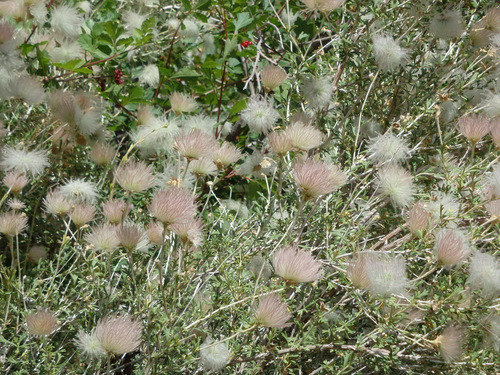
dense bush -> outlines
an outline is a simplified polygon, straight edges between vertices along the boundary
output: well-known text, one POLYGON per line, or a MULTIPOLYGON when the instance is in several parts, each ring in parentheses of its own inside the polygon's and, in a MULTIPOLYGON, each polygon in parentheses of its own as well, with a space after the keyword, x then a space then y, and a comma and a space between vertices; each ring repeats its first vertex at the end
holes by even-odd
POLYGON ((0 81, 2 198, 0 220, 1 333, 0 358, 4 372, 15 374, 163 374, 216 372, 246 374, 497 373, 500 344, 500 265, 497 259, 500 210, 500 9, 492 2, 318 0, 276 1, 210 0, 170 2, 158 0, 113 1, 9 0, 0 2, 0 81))

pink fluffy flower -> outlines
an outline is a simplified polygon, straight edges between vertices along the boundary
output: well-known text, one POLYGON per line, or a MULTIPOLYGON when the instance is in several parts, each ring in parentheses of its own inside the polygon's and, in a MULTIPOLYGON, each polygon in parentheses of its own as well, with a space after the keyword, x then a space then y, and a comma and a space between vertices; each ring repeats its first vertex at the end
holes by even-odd
POLYGON ((183 133, 175 138, 174 148, 178 150, 180 154, 190 160, 199 158, 204 156, 207 157, 211 157, 217 151, 219 147, 215 138, 197 129, 195 129, 188 133, 183 133))
POLYGON ((474 144, 481 140, 490 130, 491 126, 489 119, 485 117, 476 115, 469 115, 460 118, 457 125, 457 128, 461 134, 467 138, 472 144, 474 144))
POLYGON ((297 184, 301 189, 307 200, 322 195, 330 193, 346 183, 347 178, 345 174, 341 171, 339 167, 322 161, 318 161, 310 159, 308 159, 297 162, 294 167, 294 177, 297 184))
POLYGON ((152 215, 162 223, 168 225, 187 222, 195 216, 196 212, 196 206, 192 195, 186 190, 180 188, 172 187, 167 190, 160 190, 155 193, 149 209, 152 215))
POLYGON ((312 256, 310 252, 297 249, 293 247, 286 247, 277 251, 274 256, 273 263, 276 273, 288 281, 291 281, 299 283, 304 282, 315 282, 321 275, 321 263, 312 256))
POLYGON ((287 304, 281 301, 281 298, 276 294, 270 294, 260 298, 258 307, 255 312, 255 318, 258 324, 265 327, 274 328, 281 328, 286 327, 291 325, 291 323, 286 323, 290 320, 291 316, 287 308, 287 304))
POLYGON ((129 316, 111 316, 99 321, 95 329, 95 335, 102 347, 106 352, 119 355, 134 351, 138 348, 141 343, 142 325, 139 321, 132 320, 129 316))
POLYGON ((437 343, 441 357, 447 362, 452 362, 457 361, 461 358, 463 351, 463 347, 465 336, 463 330, 459 327, 452 325, 450 325, 445 328, 443 332, 435 341, 437 343))
POLYGON ((460 231, 456 229, 440 229, 435 235, 436 240, 435 245, 435 251, 438 259, 438 263, 444 265, 453 265, 462 261, 468 257, 470 253, 468 242, 464 234, 460 231))

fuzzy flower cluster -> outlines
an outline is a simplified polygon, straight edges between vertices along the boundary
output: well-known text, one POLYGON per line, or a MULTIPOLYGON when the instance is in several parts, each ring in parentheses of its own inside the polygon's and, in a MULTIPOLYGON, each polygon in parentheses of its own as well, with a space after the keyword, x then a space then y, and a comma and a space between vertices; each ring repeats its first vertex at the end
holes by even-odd
POLYGON ((224 342, 215 342, 211 337, 207 337, 204 342, 200 349, 200 365, 207 370, 217 371, 221 370, 226 366, 229 361, 231 356, 231 352, 227 346, 224 342))
POLYGON ((372 295, 385 297, 393 295, 405 295, 410 284, 405 274, 405 261, 403 258, 391 256, 384 253, 363 252, 356 255, 348 264, 347 271, 349 277, 354 286, 361 289, 367 289, 372 295))
POLYGON ((373 44, 373 51, 376 63, 382 71, 393 72, 400 68, 408 59, 408 50, 401 47, 397 41, 395 41, 393 37, 389 35, 380 34, 376 34, 372 36, 373 44))
POLYGON ((433 217, 432 213, 427 210, 425 206, 422 202, 418 202, 413 205, 413 207, 408 211, 406 223, 410 232, 421 238, 426 233, 433 222, 433 217))
POLYGON ((173 92, 169 97, 171 105, 173 111, 177 113, 187 113, 195 111, 199 107, 195 100, 179 92, 173 92))
POLYGON ((264 327, 275 328, 283 328, 291 325, 292 324, 287 322, 292 318, 288 311, 287 304, 281 301, 281 298, 277 294, 273 293, 260 298, 259 300, 259 304, 255 312, 255 319, 258 324, 264 327))
POLYGON ((65 142, 74 142, 79 134, 89 139, 89 137, 98 138, 104 131, 103 125, 101 121, 103 109, 100 101, 98 97, 82 92, 73 93, 69 91, 58 90, 53 92, 50 96, 48 102, 54 116, 62 126, 57 128, 53 137, 57 140, 65 142))
POLYGON ((493 165, 491 172, 485 174, 482 180, 482 190, 483 194, 487 200, 494 201, 492 200, 500 199, 500 162, 493 165))
POLYGON ((301 86, 301 91, 305 99, 308 103, 311 108, 316 109, 320 109, 327 106, 330 102, 333 94, 332 81, 330 77, 326 76, 325 77, 314 79, 316 78, 309 78, 304 80, 301 86))
POLYGON ((376 185, 377 183, 377 193, 383 198, 388 198, 395 207, 406 207, 411 203, 416 190, 412 180, 411 174, 403 168, 397 165, 392 165, 390 164, 383 167, 378 171, 376 185))
POLYGON ((118 355, 128 353, 137 350, 141 343, 142 325, 140 321, 134 320, 128 315, 122 316, 109 316, 100 320, 90 334, 80 331, 75 341, 77 345, 84 353, 90 357, 99 357, 108 354, 118 355))
POLYGON ((435 234, 435 247, 434 247, 438 262, 438 264, 445 265, 454 265, 459 263, 466 259, 470 255, 469 244, 467 239, 464 233, 457 229, 452 229, 447 228, 439 230, 435 234))
POLYGON ((448 39, 452 39, 460 37, 464 31, 463 18, 459 10, 446 10, 435 15, 432 19, 429 27, 430 31, 434 36, 435 38, 448 39))
POLYGON ((409 147, 405 141, 391 132, 388 132, 382 135, 379 135, 371 139, 368 144, 368 150, 369 158, 379 165, 387 163, 399 163, 405 161, 410 156, 409 151, 409 147))
POLYGON ((321 263, 312 256, 310 252, 305 251, 291 247, 285 247, 276 252, 273 259, 273 265, 277 274, 287 281, 299 283, 304 282, 315 282, 321 275, 321 263))
POLYGON ((54 313, 50 311, 42 309, 40 309, 35 312, 30 313, 25 316, 28 331, 30 334, 38 336, 44 336, 49 335, 55 331, 59 326, 57 319, 54 313))
POLYGON ((193 219, 196 213, 196 205, 192 196, 191 193, 183 189, 175 187, 170 187, 169 189, 157 191, 154 195, 149 208, 151 214, 154 217, 165 226, 181 223, 186 223, 193 219))
POLYGON ((138 125, 137 129, 131 134, 131 138, 141 152, 142 156, 146 157, 153 154, 163 155, 172 153, 173 149, 174 140, 179 132, 178 120, 174 117, 167 118, 157 117, 153 114, 151 107, 147 106, 139 107, 139 109, 137 117, 138 125))
POLYGON ((474 44, 480 47, 484 47, 490 44, 495 35, 500 34, 500 7, 495 7, 489 9, 485 14, 485 16, 475 24, 472 26, 470 34, 471 39, 474 44))
POLYGON ((246 108, 240 114, 242 122, 249 126, 251 131, 258 133, 267 133, 272 130, 272 129, 280 117, 279 112, 275 109, 270 101, 261 97, 256 96, 249 101, 246 108))
POLYGON ((443 331, 441 335, 439 335, 435 341, 438 346, 440 356, 447 362, 451 362, 458 361, 461 357, 463 353, 463 346, 465 342, 465 337, 464 330, 458 326, 452 325, 448 325, 443 331))
POLYGON ((301 190, 306 200, 330 193, 337 189, 346 183, 347 177, 338 166, 321 161, 317 161, 309 158, 304 160, 296 162, 293 168, 295 181, 301 190))
POLYGON ((469 270, 469 277, 468 282, 473 289, 479 290, 488 298, 494 298, 500 294, 500 262, 492 255, 486 253, 476 252, 472 255, 469 270))
POLYGON ((49 162, 45 152, 37 150, 33 151, 29 151, 21 147, 14 148, 9 146, 7 146, 2 149, 2 156, 0 160, 0 166, 3 170, 16 172, 19 174, 23 173, 32 176, 36 176, 42 173, 49 166, 49 162))
POLYGON ((264 87, 269 90, 273 90, 277 87, 284 83, 287 78, 287 74, 285 70, 281 67, 277 65, 268 65, 264 67, 260 73, 261 82, 264 87))
POLYGON ((461 134, 467 138, 473 145, 480 141, 482 138, 490 132, 491 125, 488 118, 476 115, 469 115, 460 118, 457 125, 457 128, 461 134))
POLYGON ((330 12, 336 9, 337 9, 341 8, 345 1, 346 0, 301 0, 302 2, 306 7, 308 11, 316 11, 324 13, 330 12))
POLYGON ((121 166, 115 171, 115 176, 116 180, 121 187, 128 192, 137 193, 143 192, 155 185, 155 179, 153 173, 153 169, 151 165, 149 165, 142 161, 136 161, 132 160, 121 166))

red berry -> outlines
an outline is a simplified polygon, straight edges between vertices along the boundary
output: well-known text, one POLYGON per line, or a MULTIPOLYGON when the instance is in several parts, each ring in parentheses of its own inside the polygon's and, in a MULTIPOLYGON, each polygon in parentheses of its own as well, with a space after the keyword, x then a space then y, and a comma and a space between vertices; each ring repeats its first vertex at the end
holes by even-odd
POLYGON ((251 45, 254 44, 250 41, 246 40, 247 41, 243 41, 240 45, 242 46, 240 47, 246 48, 251 45))

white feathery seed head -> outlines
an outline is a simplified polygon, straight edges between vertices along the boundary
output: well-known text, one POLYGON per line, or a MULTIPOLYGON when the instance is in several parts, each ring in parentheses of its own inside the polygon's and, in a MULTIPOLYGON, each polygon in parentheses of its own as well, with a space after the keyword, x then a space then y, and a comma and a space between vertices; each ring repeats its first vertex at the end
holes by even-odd
POLYGON ((382 71, 393 72, 400 68, 408 59, 408 50, 402 48, 399 44, 392 36, 378 33, 372 36, 373 44, 373 50, 376 63, 382 71))
POLYGON ((451 39, 460 37, 464 31, 463 18, 459 10, 446 10, 435 15, 432 19, 430 25, 430 31, 434 36, 436 38, 447 39, 451 39))
POLYGON ((56 330, 59 326, 56 316, 53 312, 44 309, 40 309, 35 312, 30 313, 26 315, 25 319, 27 324, 28 332, 33 335, 40 336, 45 336, 50 334, 56 330))
POLYGON ((91 232, 86 234, 85 237, 86 242, 90 245, 91 249, 97 251, 103 251, 111 253, 119 247, 120 243, 117 234, 117 230, 115 226, 110 224, 101 224, 92 228, 91 232))
POLYGON ((378 173, 376 182, 377 186, 377 192, 381 197, 388 198, 395 207, 406 207, 411 203, 416 190, 412 180, 412 175, 405 169, 397 165, 390 164, 381 168, 378 173))
POLYGON ((468 282, 473 289, 478 289, 488 298, 494 298, 500 294, 500 263, 495 256, 485 253, 475 252, 472 257, 470 262, 468 282))
POLYGON ((86 224, 94 219, 95 213, 95 209, 93 205, 82 203, 73 204, 68 214, 71 220, 77 228, 80 228, 86 224))
POLYGON ((400 257, 391 256, 387 254, 377 254, 377 255, 369 258, 369 262, 366 263, 366 274, 369 284, 367 287, 371 294, 380 296, 405 295, 407 289, 410 285, 405 273, 405 260, 400 257))
POLYGON ((185 19, 182 24, 178 31, 178 35, 182 38, 197 38, 199 35, 200 31, 200 27, 198 22, 194 20, 189 19, 185 19))
POLYGON ((242 156, 242 154, 236 146, 228 142, 224 142, 212 156, 212 159, 218 168, 221 169, 229 165, 237 162, 242 156))
POLYGON ((439 335, 435 342, 438 344, 439 353, 443 359, 447 362, 451 362, 458 361, 461 357, 463 353, 463 346, 465 339, 464 331, 460 327, 453 325, 448 325, 440 336, 439 335))
POLYGON ((134 320, 128 315, 122 316, 109 316, 99 321, 96 326, 95 331, 95 335, 106 352, 117 355, 123 354, 134 351, 141 345, 142 325, 140 321, 134 320))
POLYGON ((125 11, 122 17, 125 25, 126 30, 131 34, 134 29, 141 29, 143 22, 147 19, 147 15, 143 15, 129 10, 125 11))
POLYGON ((189 165, 189 171, 197 177, 200 178, 204 176, 213 176, 217 174, 217 167, 211 158, 201 157, 201 158, 191 161, 189 165))
POLYGON ((492 119, 496 117, 500 116, 500 94, 496 93, 488 93, 485 98, 483 102, 482 101, 483 112, 486 116, 492 119))
POLYGON ((276 328, 283 328, 292 325, 289 322, 291 315, 288 310, 286 302, 282 302, 281 298, 276 292, 262 297, 259 300, 259 304, 255 312, 255 318, 257 323, 263 327, 276 328))
POLYGON ((32 151, 28 151, 21 147, 14 148, 9 146, 5 146, 2 151, 2 156, 0 162, 0 167, 4 170, 8 171, 12 170, 24 173, 28 175, 35 176, 43 173, 44 169, 50 165, 46 153, 43 151, 38 150, 32 151))
POLYGON ((184 117, 181 121, 181 129, 187 132, 197 129, 207 134, 214 136, 215 132, 215 128, 217 124, 216 118, 204 115, 205 114, 197 114, 195 115, 188 115, 184 117))
POLYGON ((173 153, 173 146, 174 140, 179 131, 178 123, 175 117, 171 117, 167 119, 157 118, 151 115, 146 122, 142 124, 131 134, 131 138, 144 157, 155 153, 163 155, 173 153))
POLYGON ((308 11, 316 11, 324 13, 330 12, 336 9, 337 9, 341 8, 345 1, 346 0, 301 0, 302 2, 306 7, 308 11))
POLYGON ((500 314, 496 313, 498 314, 490 315, 486 320, 488 328, 488 334, 486 342, 491 347, 498 352, 500 352, 500 314))
POLYGON ((207 336, 203 344, 200 348, 200 363, 205 370, 217 371, 222 370, 226 366, 229 361, 231 357, 231 353, 227 346, 224 342, 216 342, 211 338, 207 336))
POLYGON ((296 162, 293 168, 294 176, 295 181, 302 191, 306 199, 314 198, 322 195, 331 193, 346 183, 347 177, 344 173, 338 166, 319 160, 314 160, 310 158, 296 162))
POLYGON ((94 184, 85 180, 81 178, 73 178, 60 187, 59 192, 67 199, 73 202, 92 203, 96 201, 98 194, 97 190, 94 184))
POLYGON ((264 87, 270 90, 274 90, 274 89, 282 84, 287 78, 287 73, 281 66, 277 65, 266 65, 260 73, 261 82, 264 87))
POLYGON ((485 199, 491 200, 500 199, 500 163, 493 164, 493 172, 486 173, 482 180, 482 189, 483 195, 487 198, 485 199))
POLYGON ((59 45, 48 51, 52 61, 58 63, 64 63, 76 59, 83 58, 84 54, 83 50, 80 46, 77 41, 71 40, 63 40, 59 45))
POLYGON ((88 356, 90 358, 97 358, 106 356, 107 352, 102 346, 99 340, 95 334, 95 330, 89 334, 80 329, 75 340, 75 342, 78 348, 82 351, 84 355, 88 356))
POLYGON ((0 233, 2 233, 9 237, 13 237, 18 235, 27 228, 28 220, 27 216, 23 213, 13 212, 15 211, 11 211, 0 214, 0 233))
POLYGON ((310 107, 316 109, 320 109, 328 105, 331 101, 333 93, 332 82, 331 77, 327 76, 320 78, 314 78, 304 79, 300 89, 305 99, 308 103, 310 107))
POLYGON ((457 128, 461 134, 467 138, 470 142, 474 144, 481 140, 485 135, 489 133, 491 126, 489 119, 485 117, 471 114, 471 115, 461 117, 458 121, 457 128))
POLYGON ((69 38, 76 38, 81 32, 81 27, 83 26, 84 22, 83 16, 80 14, 78 10, 69 6, 65 5, 60 5, 51 9, 51 17, 50 21, 52 28, 63 36, 69 38))
POLYGON ((22 76, 17 76, 9 82, 9 86, 8 89, 11 96, 17 98, 24 100, 27 104, 34 105, 41 103, 44 100, 45 92, 39 80, 31 76, 27 75, 20 75, 22 76))
POLYGON ((156 184, 152 166, 143 161, 130 160, 118 167, 115 171, 115 177, 118 183, 124 190, 135 193, 139 193, 147 190, 156 184))
POLYGON ((42 25, 46 22, 48 12, 47 7, 44 1, 40 1, 34 3, 29 6, 29 11, 33 18, 35 20, 37 24, 42 25))
POLYGON ((241 119, 245 124, 249 126, 250 130, 257 133, 267 133, 272 130, 273 127, 280 117, 279 113, 273 106, 271 102, 259 96, 251 98, 246 107, 241 113, 241 119))
POLYGON ((160 78, 159 70, 156 64, 149 64, 144 67, 141 72, 139 76, 139 82, 146 85, 153 87, 157 86, 159 82, 160 78))
POLYGON ((298 17, 298 13, 293 13, 291 10, 283 9, 279 16, 284 25, 288 27, 289 26, 293 26, 296 21, 298 17))
POLYGON ((195 111, 198 107, 198 105, 194 99, 179 92, 175 91, 168 97, 173 111, 177 113, 187 113, 195 111))
POLYGON ((386 132, 385 134, 376 136, 369 141, 368 150, 369 158, 379 165, 387 163, 399 163, 405 161, 410 156, 409 151, 409 147, 405 141, 391 132, 386 132))

